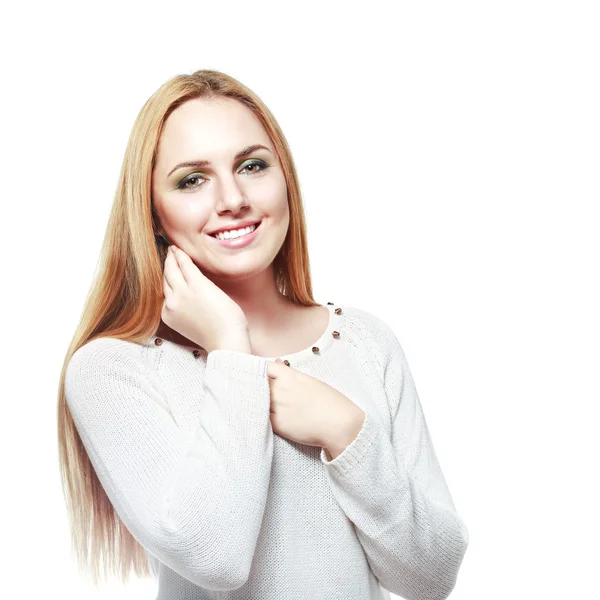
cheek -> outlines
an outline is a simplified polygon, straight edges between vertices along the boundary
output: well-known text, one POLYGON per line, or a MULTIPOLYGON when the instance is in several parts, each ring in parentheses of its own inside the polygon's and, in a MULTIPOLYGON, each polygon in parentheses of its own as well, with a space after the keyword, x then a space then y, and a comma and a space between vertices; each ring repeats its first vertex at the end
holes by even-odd
POLYGON ((210 212, 205 203, 200 202, 198 198, 193 198, 191 193, 188 198, 180 195, 176 198, 169 198, 163 203, 161 213, 165 226, 173 231, 184 233, 191 232, 196 232, 202 229, 208 223, 210 212))
POLYGON ((287 217, 289 210, 287 196, 287 187, 282 173, 281 177, 271 181, 261 189, 256 189, 254 195, 256 207, 265 215, 283 219, 287 217))

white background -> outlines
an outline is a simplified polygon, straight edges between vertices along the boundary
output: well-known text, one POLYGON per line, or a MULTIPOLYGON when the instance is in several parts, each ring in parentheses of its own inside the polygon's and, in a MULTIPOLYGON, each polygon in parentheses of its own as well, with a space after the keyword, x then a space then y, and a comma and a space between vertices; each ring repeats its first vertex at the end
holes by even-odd
POLYGON ((469 529, 470 542, 452 598, 458 600, 594 597, 597 592, 599 516, 598 469, 599 279, 600 38, 597 2, 507 1, 500 2, 343 2, 30 3, 3 8, 0 41, 3 73, 1 155, 3 266, 3 496, 3 598, 155 598, 156 584, 150 580, 92 589, 80 578, 73 560, 59 479, 56 422, 58 376, 94 272, 129 132, 143 103, 168 77, 202 68, 215 68, 236 77, 259 95, 275 114, 292 148, 305 200, 315 300, 366 309, 388 321, 400 338, 413 373, 437 453, 458 511, 469 529))

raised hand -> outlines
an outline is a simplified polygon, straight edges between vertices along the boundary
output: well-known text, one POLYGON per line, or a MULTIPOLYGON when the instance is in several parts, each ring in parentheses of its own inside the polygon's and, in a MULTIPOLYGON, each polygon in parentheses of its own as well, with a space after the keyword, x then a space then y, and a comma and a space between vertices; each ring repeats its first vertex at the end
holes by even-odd
POLYGON ((170 246, 165 260, 163 282, 165 300, 162 308, 161 317, 164 323, 210 352, 212 350, 227 347, 249 351, 250 345, 246 317, 241 307, 215 284, 205 276, 186 253, 175 246, 170 246))

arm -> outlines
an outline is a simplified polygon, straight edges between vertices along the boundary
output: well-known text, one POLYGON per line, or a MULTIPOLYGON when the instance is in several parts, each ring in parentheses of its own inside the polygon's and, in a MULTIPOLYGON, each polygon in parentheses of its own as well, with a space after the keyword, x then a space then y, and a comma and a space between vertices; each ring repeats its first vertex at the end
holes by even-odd
POLYGON ((323 449, 320 458, 326 466, 329 482, 341 507, 353 523, 372 570, 386 589, 409 600, 442 600, 448 597, 455 585, 459 569, 469 542, 468 531, 456 511, 435 453, 413 379, 402 348, 391 330, 386 329, 388 335, 383 339, 387 349, 383 380, 390 407, 393 424, 391 439, 372 416, 365 412, 363 425, 351 443, 330 461, 323 449))
POLYGON ((239 588, 248 577, 266 503, 273 449, 273 434, 270 422, 270 391, 267 373, 267 359, 233 350, 214 350, 209 353, 202 388, 202 409, 198 426, 191 441, 187 441, 167 410, 141 356, 142 348, 132 343, 110 338, 101 338, 86 344, 75 353, 68 365, 65 381, 67 402, 79 434, 102 485, 121 520, 146 550, 183 577, 204 588, 215 590, 230 590, 239 588))

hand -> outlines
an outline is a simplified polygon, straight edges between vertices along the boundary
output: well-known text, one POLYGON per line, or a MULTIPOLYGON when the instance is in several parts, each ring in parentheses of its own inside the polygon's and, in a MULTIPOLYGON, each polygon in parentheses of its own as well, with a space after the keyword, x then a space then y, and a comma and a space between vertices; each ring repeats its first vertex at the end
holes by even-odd
POLYGON ((186 253, 175 246, 171 246, 165 260, 163 281, 165 298, 161 315, 163 322, 190 340, 194 341, 209 352, 218 347, 222 340, 230 339, 240 332, 247 332, 247 320, 242 308, 215 284, 205 276, 186 253))
POLYGON ((337 449, 350 443, 359 432, 364 420, 364 412, 346 396, 324 382, 296 370, 280 362, 268 361, 268 375, 271 394, 271 420, 273 431, 283 437, 302 444, 321 447, 326 449, 333 448, 337 449))

